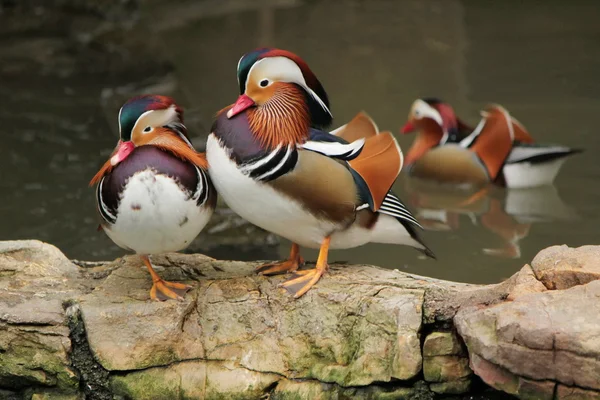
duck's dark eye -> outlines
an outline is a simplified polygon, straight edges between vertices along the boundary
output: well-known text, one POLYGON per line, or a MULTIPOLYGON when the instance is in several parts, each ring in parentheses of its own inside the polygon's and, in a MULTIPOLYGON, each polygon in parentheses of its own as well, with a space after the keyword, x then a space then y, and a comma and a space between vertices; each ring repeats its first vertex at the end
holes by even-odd
POLYGON ((262 79, 264 80, 261 80, 259 84, 261 87, 265 87, 268 86, 269 82, 267 79, 262 79))
POLYGON ((148 133, 152 131, 152 127, 148 126, 145 128, 144 128, 143 132, 146 133, 148 133))

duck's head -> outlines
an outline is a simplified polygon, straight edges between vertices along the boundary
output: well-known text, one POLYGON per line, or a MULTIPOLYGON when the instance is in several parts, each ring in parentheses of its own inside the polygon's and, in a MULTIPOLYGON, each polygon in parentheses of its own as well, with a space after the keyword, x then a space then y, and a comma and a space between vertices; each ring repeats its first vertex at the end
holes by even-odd
POLYGON ((409 111, 408 120, 401 130, 401 133, 406 134, 416 131, 436 131, 440 133, 440 137, 453 128, 456 128, 456 117, 454 111, 451 106, 436 98, 424 98, 414 101, 409 111))
POLYGON ((329 108, 329 101, 324 88, 305 62, 294 53, 284 50, 272 48, 261 48, 243 55, 238 63, 237 75, 240 91, 240 96, 227 114, 228 119, 252 107, 271 109, 273 115, 277 114, 283 116, 288 112, 293 111, 294 102, 303 103, 301 107, 307 107, 310 119, 310 125, 314 127, 325 127, 331 124, 332 118, 329 108))
MULTIPOLYGON (((114 152, 110 160, 112 167, 125 160, 135 147, 143 145, 155 140, 155 138, 165 132, 164 128, 174 124, 183 125, 183 111, 175 102, 171 97, 156 95, 144 95, 130 98, 122 107, 119 112, 119 127, 120 139, 114 152)), ((178 129, 184 135, 185 130, 178 129)))

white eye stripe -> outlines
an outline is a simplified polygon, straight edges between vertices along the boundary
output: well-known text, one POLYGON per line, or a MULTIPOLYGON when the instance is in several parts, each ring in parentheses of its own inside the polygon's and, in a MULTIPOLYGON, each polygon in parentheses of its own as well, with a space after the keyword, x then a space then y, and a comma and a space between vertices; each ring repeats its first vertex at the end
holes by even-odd
POLYGON ((166 109, 150 110, 145 112, 140 115, 137 120, 132 129, 132 133, 141 128, 140 125, 144 124, 145 126, 141 133, 148 133, 153 132, 154 128, 167 125, 173 122, 177 122, 179 118, 174 105, 173 105, 166 109), (150 130, 148 131, 148 127, 150 130))
POLYGON ((418 99, 413 104, 413 114, 417 119, 426 118, 430 118, 443 127, 443 121, 441 116, 439 112, 434 108, 422 100, 418 99))
POLYGON ((119 133, 120 135, 121 133, 121 129, 122 131, 121 124, 121 116, 123 108, 122 106, 119 111, 118 117, 119 133))
POLYGON ((132 129, 132 133, 135 132, 138 125, 143 118, 153 112, 154 112, 154 110, 150 110, 141 114, 138 118, 132 129))
POLYGON ((263 80, 267 80, 270 82, 284 82, 297 84, 303 88, 321 107, 325 111, 331 116, 331 113, 323 101, 308 85, 305 80, 301 70, 295 62, 285 57, 278 56, 276 57, 270 57, 259 60, 253 64, 248 73, 245 90, 247 90, 250 82, 260 85, 263 80), (257 80, 255 76, 259 76, 263 79, 257 80))
POLYGON ((238 61, 236 70, 237 70, 238 73, 239 71, 240 65, 242 60, 244 57, 243 55, 238 61))
POLYGON ((239 74, 240 70, 239 70, 241 62, 244 57, 243 55, 239 60, 237 65, 236 72, 238 84, 239 87, 240 82, 240 78, 239 74))

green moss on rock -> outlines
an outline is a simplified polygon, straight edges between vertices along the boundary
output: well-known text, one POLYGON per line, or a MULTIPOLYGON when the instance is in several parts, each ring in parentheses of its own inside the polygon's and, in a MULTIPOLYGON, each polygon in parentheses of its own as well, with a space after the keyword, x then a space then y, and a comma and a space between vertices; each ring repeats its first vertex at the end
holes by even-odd
POLYGON ((120 376, 115 376, 111 377, 111 389, 115 395, 123 396, 127 399, 142 400, 168 400, 180 398, 180 384, 178 376, 167 368, 153 368, 153 369, 135 372, 120 376))
POLYGON ((66 351, 70 344, 68 338, 68 329, 61 327, 41 327, 29 330, 23 327, 15 327, 4 325, 1 345, 2 355, 0 362, 0 385, 16 389, 37 386, 55 387, 69 391, 75 391, 78 386, 78 379, 75 373, 70 369, 66 351))

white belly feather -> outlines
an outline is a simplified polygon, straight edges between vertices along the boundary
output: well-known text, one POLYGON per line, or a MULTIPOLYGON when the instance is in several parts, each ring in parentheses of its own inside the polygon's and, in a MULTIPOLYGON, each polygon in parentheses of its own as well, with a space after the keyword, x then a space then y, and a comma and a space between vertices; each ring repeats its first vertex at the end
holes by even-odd
POLYGON ((556 177, 561 167, 567 158, 559 158, 545 163, 533 163, 523 162, 510 164, 506 164, 503 169, 504 176, 506 181, 507 188, 529 188, 547 185, 551 185, 556 177))
POLYGON ((200 233, 212 215, 212 209, 205 207, 198 207, 195 200, 191 199, 172 178, 158 174, 149 169, 137 173, 129 179, 122 193, 122 197, 118 207, 116 223, 104 229, 106 233, 115 243, 121 247, 132 250, 139 254, 155 254, 183 250, 200 233))

